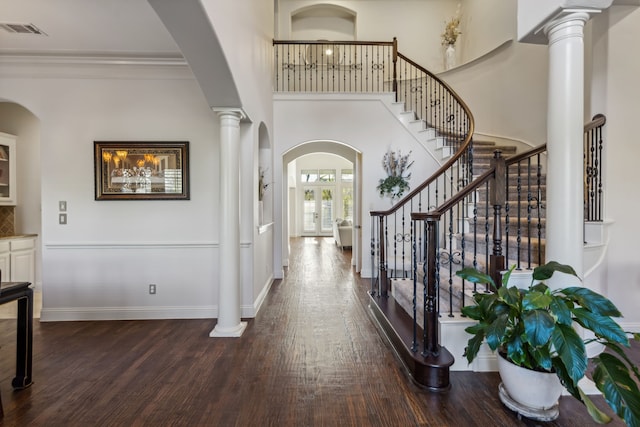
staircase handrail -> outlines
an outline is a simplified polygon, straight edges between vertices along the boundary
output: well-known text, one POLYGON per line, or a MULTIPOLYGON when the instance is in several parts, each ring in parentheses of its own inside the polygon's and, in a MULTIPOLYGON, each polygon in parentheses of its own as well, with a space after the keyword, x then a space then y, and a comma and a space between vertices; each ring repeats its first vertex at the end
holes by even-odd
POLYGON ((275 45, 282 44, 301 45, 305 44, 312 45, 327 45, 329 44, 334 45, 370 45, 393 46, 395 41, 349 41, 319 40, 275 40, 274 38, 273 43, 275 45))
MULTIPOLYGON (((454 196, 444 202, 437 208, 430 211, 431 216, 441 216, 447 211, 468 196, 486 182, 495 172, 495 166, 488 169, 485 173, 477 177, 454 196)), ((545 143, 524 152, 505 159, 505 165, 510 166, 518 163, 526 159, 547 151, 547 144, 545 143)), ((596 128, 603 126, 606 122, 606 117, 602 114, 596 114, 591 121, 584 125, 584 134, 596 128)), ((420 213, 415 214, 422 217, 420 213)))
POLYGON ((403 103, 406 111, 410 111, 426 124, 425 130, 433 129, 438 143, 454 152, 436 172, 388 209, 369 212, 372 219, 371 249, 372 259, 372 295, 387 296, 390 288, 389 278, 401 270, 407 271, 406 266, 413 263, 415 257, 408 248, 407 241, 412 232, 409 228, 411 211, 421 210, 426 199, 426 211, 432 207, 432 195, 437 206, 439 197, 447 198, 471 181, 472 173, 471 158, 475 125, 474 117, 469 107, 451 87, 437 76, 399 52, 394 55, 393 85, 396 95, 396 100, 403 103))
POLYGON ((590 122, 585 125, 584 130, 585 133, 603 125, 606 124, 606 116, 602 114, 599 113, 594 116, 590 122))
POLYGON ((432 78, 449 91, 460 105, 469 119, 469 127, 466 135, 460 147, 454 155, 448 160, 433 174, 417 187, 400 200, 389 209, 382 211, 371 211, 370 216, 385 216, 393 214, 417 195, 449 170, 469 148, 475 129, 475 123, 473 115, 469 107, 462 99, 449 85, 434 74, 399 52, 396 55, 401 58, 414 67, 432 78))

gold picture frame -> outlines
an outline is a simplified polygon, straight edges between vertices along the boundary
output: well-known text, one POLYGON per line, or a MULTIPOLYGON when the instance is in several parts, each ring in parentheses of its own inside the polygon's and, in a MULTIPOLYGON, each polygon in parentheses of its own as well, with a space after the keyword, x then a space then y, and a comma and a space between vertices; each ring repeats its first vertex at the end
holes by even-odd
POLYGON ((173 142, 137 142, 115 141, 94 141, 95 196, 95 200, 189 200, 189 141, 173 142))

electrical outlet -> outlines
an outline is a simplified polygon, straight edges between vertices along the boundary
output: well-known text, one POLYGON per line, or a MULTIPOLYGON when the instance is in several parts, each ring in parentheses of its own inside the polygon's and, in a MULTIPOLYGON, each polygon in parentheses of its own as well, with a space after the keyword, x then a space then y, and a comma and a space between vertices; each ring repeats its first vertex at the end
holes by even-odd
POLYGON ((60 213, 59 216, 59 224, 64 225, 68 224, 67 223, 67 214, 65 213, 60 213))
POLYGON ((154 284, 150 284, 149 287, 149 294, 156 294, 156 285, 154 284))

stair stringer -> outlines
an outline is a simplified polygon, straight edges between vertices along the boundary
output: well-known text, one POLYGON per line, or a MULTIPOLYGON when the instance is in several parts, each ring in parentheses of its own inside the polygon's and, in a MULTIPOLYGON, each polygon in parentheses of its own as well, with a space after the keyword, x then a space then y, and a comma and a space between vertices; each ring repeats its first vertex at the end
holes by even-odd
POLYGON ((404 103, 395 101, 389 102, 387 98, 383 98, 383 103, 393 115, 405 128, 418 144, 424 149, 441 165, 452 155, 451 148, 444 144, 444 138, 438 136, 435 128, 428 128, 425 121, 418 119, 414 111, 406 111, 404 103))

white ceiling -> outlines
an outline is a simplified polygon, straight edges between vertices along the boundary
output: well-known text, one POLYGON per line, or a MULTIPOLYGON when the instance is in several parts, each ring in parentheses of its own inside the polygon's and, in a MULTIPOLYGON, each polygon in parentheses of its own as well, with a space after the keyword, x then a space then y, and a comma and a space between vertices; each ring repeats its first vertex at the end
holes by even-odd
POLYGON ((170 57, 181 57, 180 50, 154 11, 146 0, 0 0, 0 23, 23 24, 33 24, 48 35, 12 34, 0 28, 0 55, 54 54, 59 55, 170 57))

